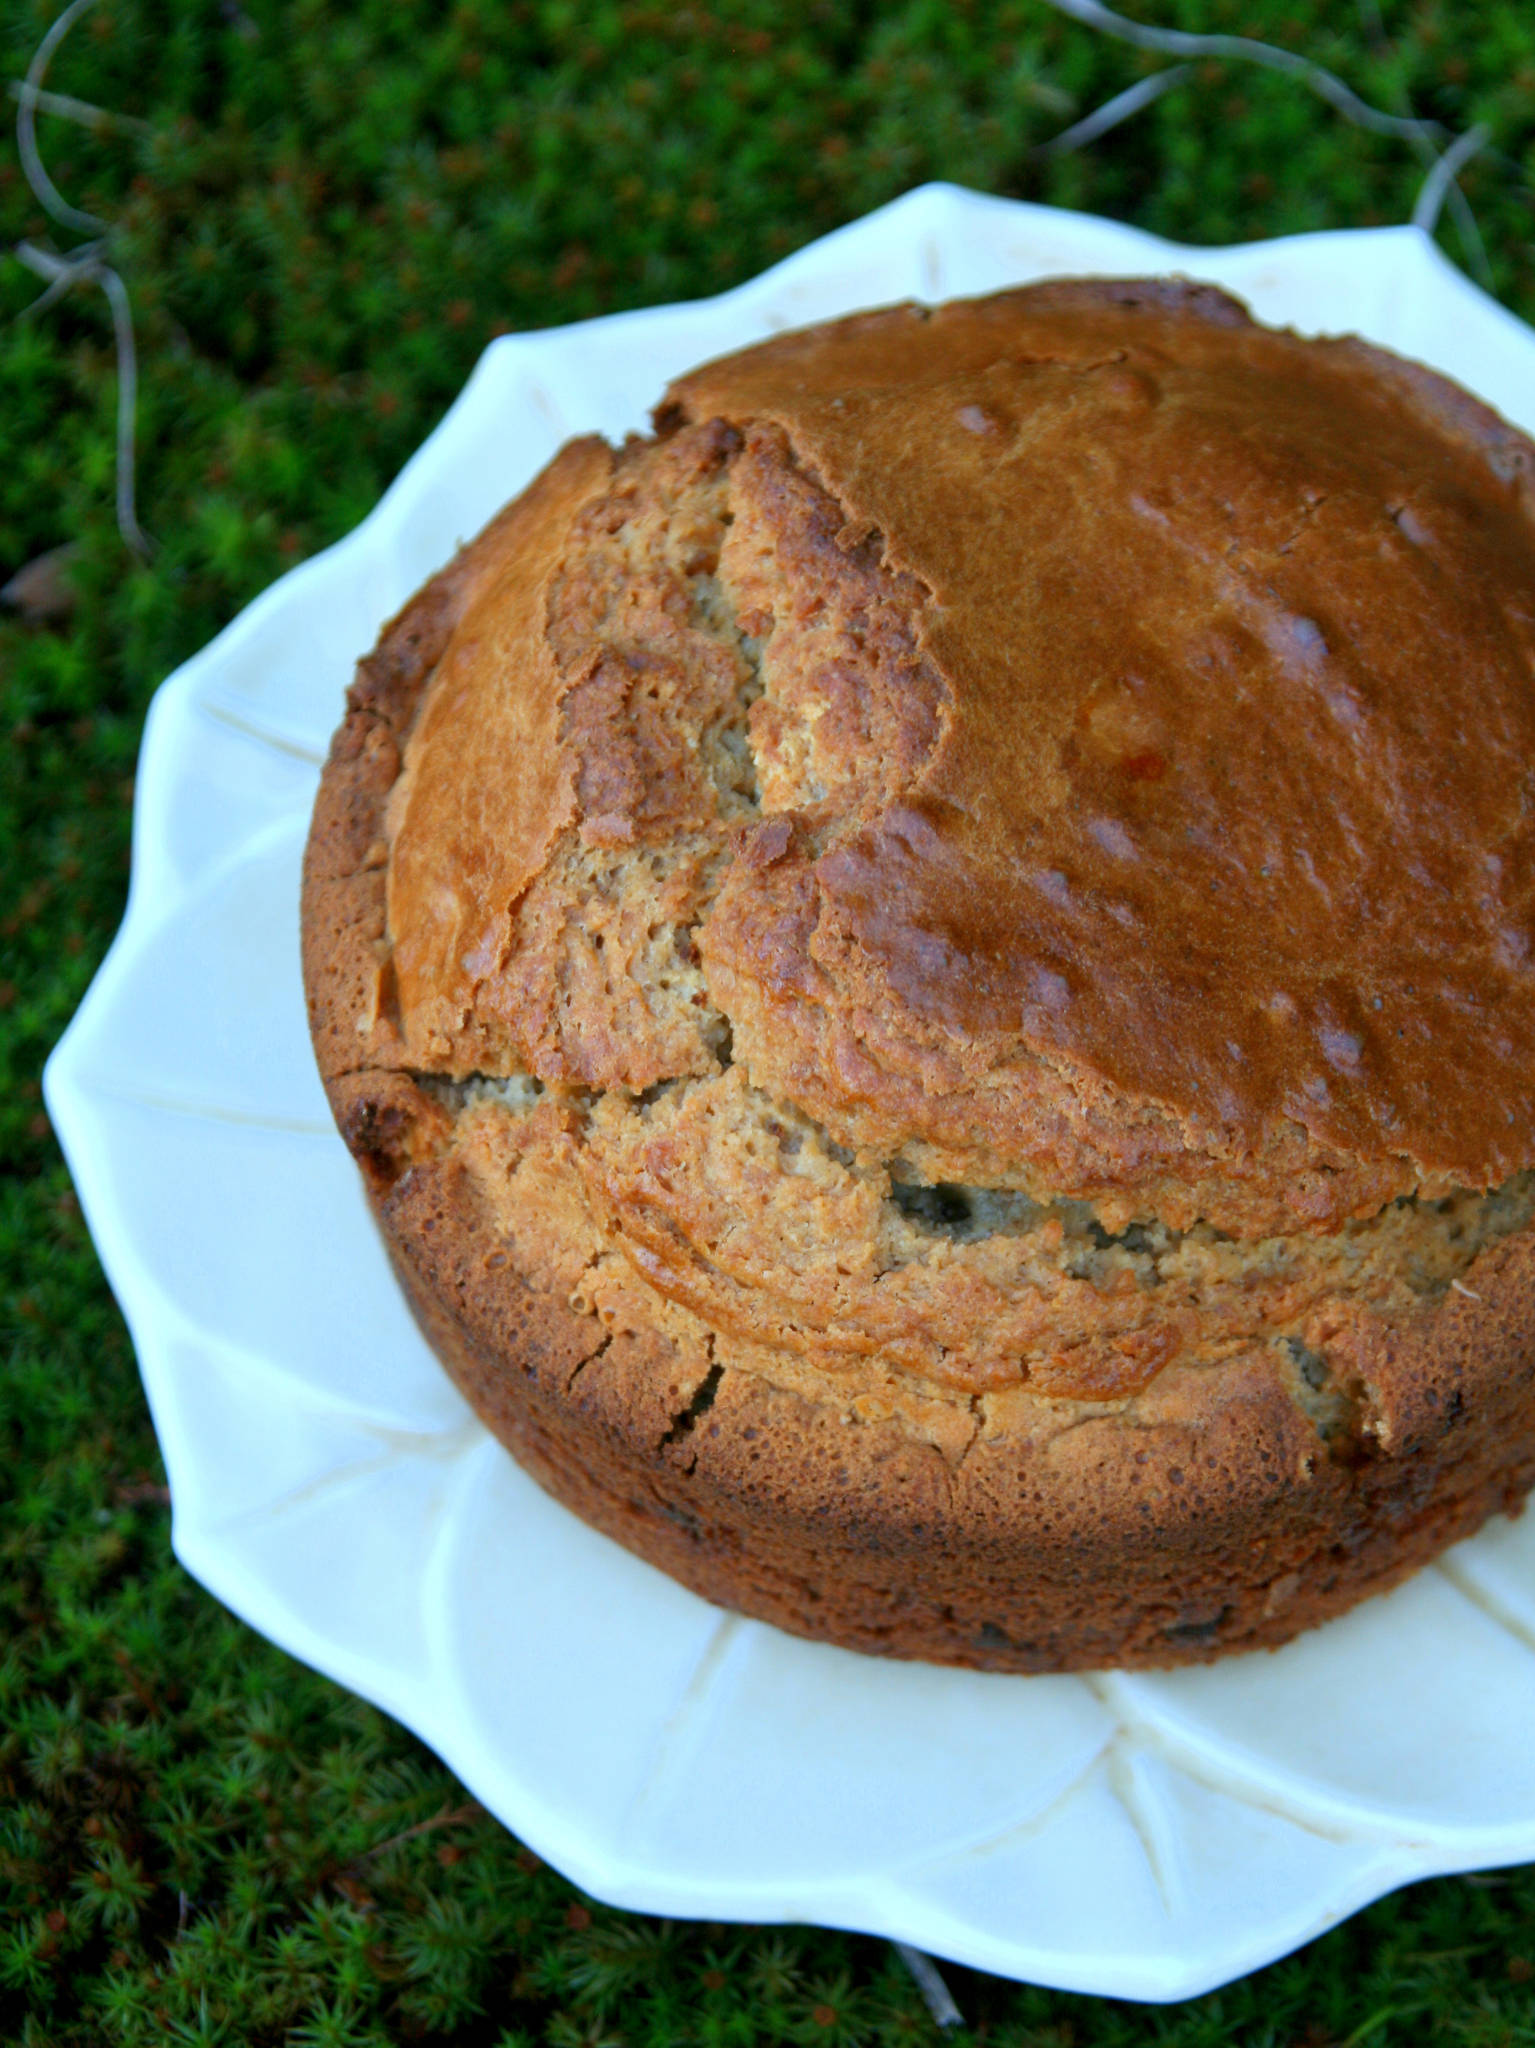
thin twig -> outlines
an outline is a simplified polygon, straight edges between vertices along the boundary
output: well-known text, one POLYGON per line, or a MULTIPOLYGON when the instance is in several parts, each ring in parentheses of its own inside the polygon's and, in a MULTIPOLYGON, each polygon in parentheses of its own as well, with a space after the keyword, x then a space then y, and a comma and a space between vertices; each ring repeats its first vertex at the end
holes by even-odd
POLYGON ((150 557, 154 546, 137 521, 135 499, 135 431, 137 368, 131 311, 125 286, 117 272, 100 259, 104 243, 100 239, 65 257, 23 241, 13 252, 25 266, 47 281, 47 289, 24 310, 30 314, 41 310, 79 282, 100 285, 112 311, 118 368, 118 390, 116 452, 116 513, 119 530, 127 545, 144 560, 150 557))
MULTIPOLYGON (((1099 0, 1047 0, 1049 4, 1072 19, 1140 49, 1186 58, 1249 62, 1301 80, 1351 122, 1372 132, 1411 142, 1425 165, 1431 180, 1441 159, 1438 145, 1448 132, 1439 123, 1410 114, 1396 115, 1371 106, 1328 69, 1295 52, 1248 37, 1157 28, 1118 15, 1099 0)), ((1449 207, 1471 269, 1485 287, 1492 288, 1490 267, 1476 218, 1452 173, 1437 198, 1449 207)))
POLYGON ((892 1945, 912 1976, 936 2025, 943 2030, 964 2026, 963 2016, 933 1960, 922 1951, 907 1943, 896 1941, 892 1945))
MULTIPOLYGON (((138 117, 115 112, 69 95, 33 88, 30 93, 31 104, 37 110, 72 121, 93 131, 112 128, 147 136, 154 134, 152 124, 138 117)), ((24 82, 11 79, 6 86, 9 97, 20 102, 28 96, 28 88, 24 82)))
POLYGON ((18 146, 28 183, 45 210, 62 225, 86 233, 105 232, 106 224, 94 216, 70 205, 55 188, 42 162, 36 143, 35 118, 37 95, 51 59, 70 27, 95 0, 73 0, 48 30, 31 61, 18 98, 17 132, 18 146))
POLYGON ((105 294, 112 314, 118 373, 116 444, 116 519, 123 541, 144 560, 154 550, 136 517, 135 430, 137 395, 137 362, 130 301, 120 274, 103 260, 111 233, 106 223, 66 202, 48 175, 37 147, 35 117, 40 106, 95 127, 112 119, 129 128, 149 129, 132 117, 117 117, 67 96, 43 93, 42 84, 51 60, 68 31, 94 0, 72 0, 44 35, 20 84, 11 83, 9 89, 17 101, 17 142, 24 173, 35 198, 54 219, 93 238, 66 256, 23 241, 14 252, 23 264, 45 280, 46 289, 24 312, 35 315, 78 284, 97 284, 105 294))
POLYGON ((35 274, 49 281, 44 292, 26 306, 17 317, 25 318, 43 310, 58 299, 77 282, 88 281, 91 268, 105 247, 104 239, 97 239, 64 257, 26 241, 16 245, 13 255, 35 274))
POLYGON ((396 1834, 360 1853, 353 1861, 354 1865, 370 1861, 403 1842, 442 1827, 460 1825, 484 1816, 486 1810, 480 1802, 472 1800, 452 1811, 445 1810, 432 1817, 396 1834))
POLYGON ((1048 4, 1083 24, 1140 48, 1190 59, 1220 59, 1250 62, 1298 77, 1349 119, 1379 134, 1405 139, 1445 132, 1436 124, 1386 113, 1366 103, 1338 77, 1310 59, 1283 48, 1246 37, 1155 28, 1120 16, 1097 0, 1048 0, 1048 4))
MULTIPOLYGON (((1452 178, 1444 194, 1444 201, 1452 217, 1469 266, 1479 283, 1489 291, 1493 289, 1493 280, 1484 242, 1474 213, 1462 189, 1452 178)), ((1441 160, 1439 152, 1425 137, 1413 145, 1429 177, 1441 160)))
POLYGON ((116 513, 119 530, 127 544, 144 559, 148 559, 154 548, 137 521, 135 499, 135 428, 137 385, 137 365, 130 306, 127 291, 119 274, 108 266, 98 265, 95 272, 111 306, 118 360, 118 404, 116 460, 116 513))
POLYGON ((1488 291, 1494 290, 1494 281, 1483 238, 1474 213, 1458 183, 1452 182, 1447 191, 1447 204, 1469 262, 1478 282, 1488 291))
POLYGON ((1090 144, 1142 110, 1192 74, 1193 66, 1186 63, 1170 67, 1139 81, 1035 149, 1034 154, 1040 157, 1060 155, 1090 144))
MULTIPOLYGON (((1493 290, 1493 281, 1483 239, 1474 212, 1459 185, 1452 180, 1445 196, 1468 263, 1479 284, 1493 290)), ((1389 59, 1393 52, 1377 0, 1359 0, 1360 17, 1378 59, 1389 59)), ((1423 123, 1424 132, 1412 145, 1430 175, 1440 156, 1427 131, 1432 124, 1423 123)), ((1397 93, 1401 113, 1410 118, 1417 118, 1406 88, 1398 80, 1397 93)), ((1520 165, 1503 156, 1502 167, 1519 177, 1520 165)))
POLYGON ((1477 123, 1458 138, 1434 163, 1422 185, 1411 218, 1411 224, 1432 235, 1449 192, 1459 172, 1490 140, 1490 131, 1484 123, 1477 123))

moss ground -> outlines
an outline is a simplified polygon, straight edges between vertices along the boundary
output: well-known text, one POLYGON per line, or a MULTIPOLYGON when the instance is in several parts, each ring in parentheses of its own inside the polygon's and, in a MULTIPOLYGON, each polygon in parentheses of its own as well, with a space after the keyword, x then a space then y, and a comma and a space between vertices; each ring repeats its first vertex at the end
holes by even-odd
MULTIPOLYGON (((43 114, 39 133, 57 185, 114 225, 114 259, 131 289, 142 358, 140 510, 159 548, 148 566, 126 553, 112 522, 114 364, 104 299, 81 292, 20 321, 37 281, 0 259, 0 575, 71 543, 58 617, 0 619, 0 1997, 0 2038, 24 2044, 587 2044, 925 2042, 935 2029, 891 1949, 858 1936, 655 1922, 590 1903, 492 1823, 412 1737, 253 1636, 185 1577, 170 1555, 164 1480, 124 1330, 94 1257, 40 1101, 39 1069, 103 954, 124 904, 135 745, 153 687, 271 579, 354 524, 439 416, 492 334, 720 289, 927 177, 1105 212, 1193 242, 1405 219, 1422 173, 1409 148, 1352 127, 1295 82, 1233 63, 1201 63, 1179 89, 1086 152, 1045 159, 1034 147, 1159 63, 1028 0, 670 6, 425 0, 99 0, 62 46, 49 86, 148 125, 91 127, 43 114)), ((1357 2048, 1437 2041, 1489 2048, 1535 2041, 1535 1873, 1519 1871, 1417 1885, 1241 1985, 1164 2011, 1031 1990, 948 1970, 973 2037, 1017 2048, 1357 2048)), ((1374 102, 1493 131, 1465 178, 1499 296, 1535 315, 1535 16, 1518 0, 1143 0, 1143 18, 1186 28, 1258 34, 1327 62, 1374 102)), ((10 149, 0 150, 0 246, 50 235, 10 149)), ((53 8, 0 5, 0 77, 20 78, 53 8)))

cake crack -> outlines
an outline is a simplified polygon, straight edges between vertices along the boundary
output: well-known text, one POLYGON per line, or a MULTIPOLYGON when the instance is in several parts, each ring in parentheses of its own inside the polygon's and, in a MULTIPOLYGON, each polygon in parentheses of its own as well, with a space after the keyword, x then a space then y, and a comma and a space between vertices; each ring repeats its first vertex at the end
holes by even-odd
MULTIPOLYGON (((845 1372, 869 1355, 951 1400, 985 1388, 1028 1385, 1047 1398, 1117 1401, 1134 1396, 1176 1358, 1214 1365, 1247 1345, 1289 1338, 1326 1305, 1352 1301, 1400 1316, 1443 1298, 1481 1255, 1535 1217, 1535 1172, 1489 1191, 1399 1198, 1339 1231, 1240 1241, 1202 1222, 1180 1231, 1147 1216, 1111 1231, 1089 1203, 1021 1190, 912 1182, 897 1162, 852 1153, 797 1108, 755 1089, 739 1067, 708 1077, 680 1077, 638 1092, 544 1089, 529 1077, 425 1078, 436 1101, 456 1112, 441 1141, 450 1146, 465 1117, 557 1113, 543 1142, 565 1147, 594 1225, 658 1304, 677 1304, 727 1335, 845 1372)), ((1280 1350, 1281 1376, 1324 1435, 1357 1436, 1341 1393, 1306 1356, 1280 1350)))
POLYGON ((675 1413, 668 1428, 658 1441, 657 1450, 663 1450, 681 1441, 692 1433, 700 1419, 713 1405, 725 1372, 725 1366, 716 1360, 711 1364, 686 1405, 675 1413))

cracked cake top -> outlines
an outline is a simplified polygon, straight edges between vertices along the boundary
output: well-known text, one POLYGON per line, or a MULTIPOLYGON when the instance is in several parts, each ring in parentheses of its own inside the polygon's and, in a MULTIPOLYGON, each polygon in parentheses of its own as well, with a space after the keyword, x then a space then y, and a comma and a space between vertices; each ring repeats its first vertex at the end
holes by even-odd
POLYGON ((779 338, 691 373, 670 390, 651 440, 572 443, 476 546, 453 631, 408 741, 388 809, 388 938, 350 1056, 445 1076, 519 1074, 648 1106, 669 1083, 718 1079, 810 1122, 835 1166, 880 1161, 890 1183, 1013 1191, 1035 1203, 1091 1201, 1101 1232, 1143 1220, 1243 1239, 1338 1232, 1401 1196, 1495 1187, 1535 1162, 1535 989, 1529 956, 1535 845, 1535 545, 1529 444, 1445 381, 1352 339, 1314 343, 1254 325, 1235 302, 1204 287, 1053 284, 935 310, 902 307, 779 338))

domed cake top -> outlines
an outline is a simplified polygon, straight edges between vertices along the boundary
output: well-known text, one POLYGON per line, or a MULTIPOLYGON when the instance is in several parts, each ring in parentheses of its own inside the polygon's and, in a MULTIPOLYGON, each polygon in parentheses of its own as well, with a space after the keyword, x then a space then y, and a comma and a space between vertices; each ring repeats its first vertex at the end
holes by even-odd
POLYGON ((911 1176, 1093 1199, 1106 1217, 1203 1218, 1238 1235, 1330 1226, 1412 1189, 1493 1184, 1535 1161, 1535 868, 1535 560, 1529 443, 1446 381, 1355 340, 1311 341, 1260 327, 1223 295, 1183 284, 1065 282, 934 309, 901 307, 778 338, 698 370, 671 387, 650 442, 573 444, 503 519, 417 721, 391 808, 389 930, 401 1033, 415 1065, 637 1092, 732 1061, 855 1153, 875 1152, 911 1176))

